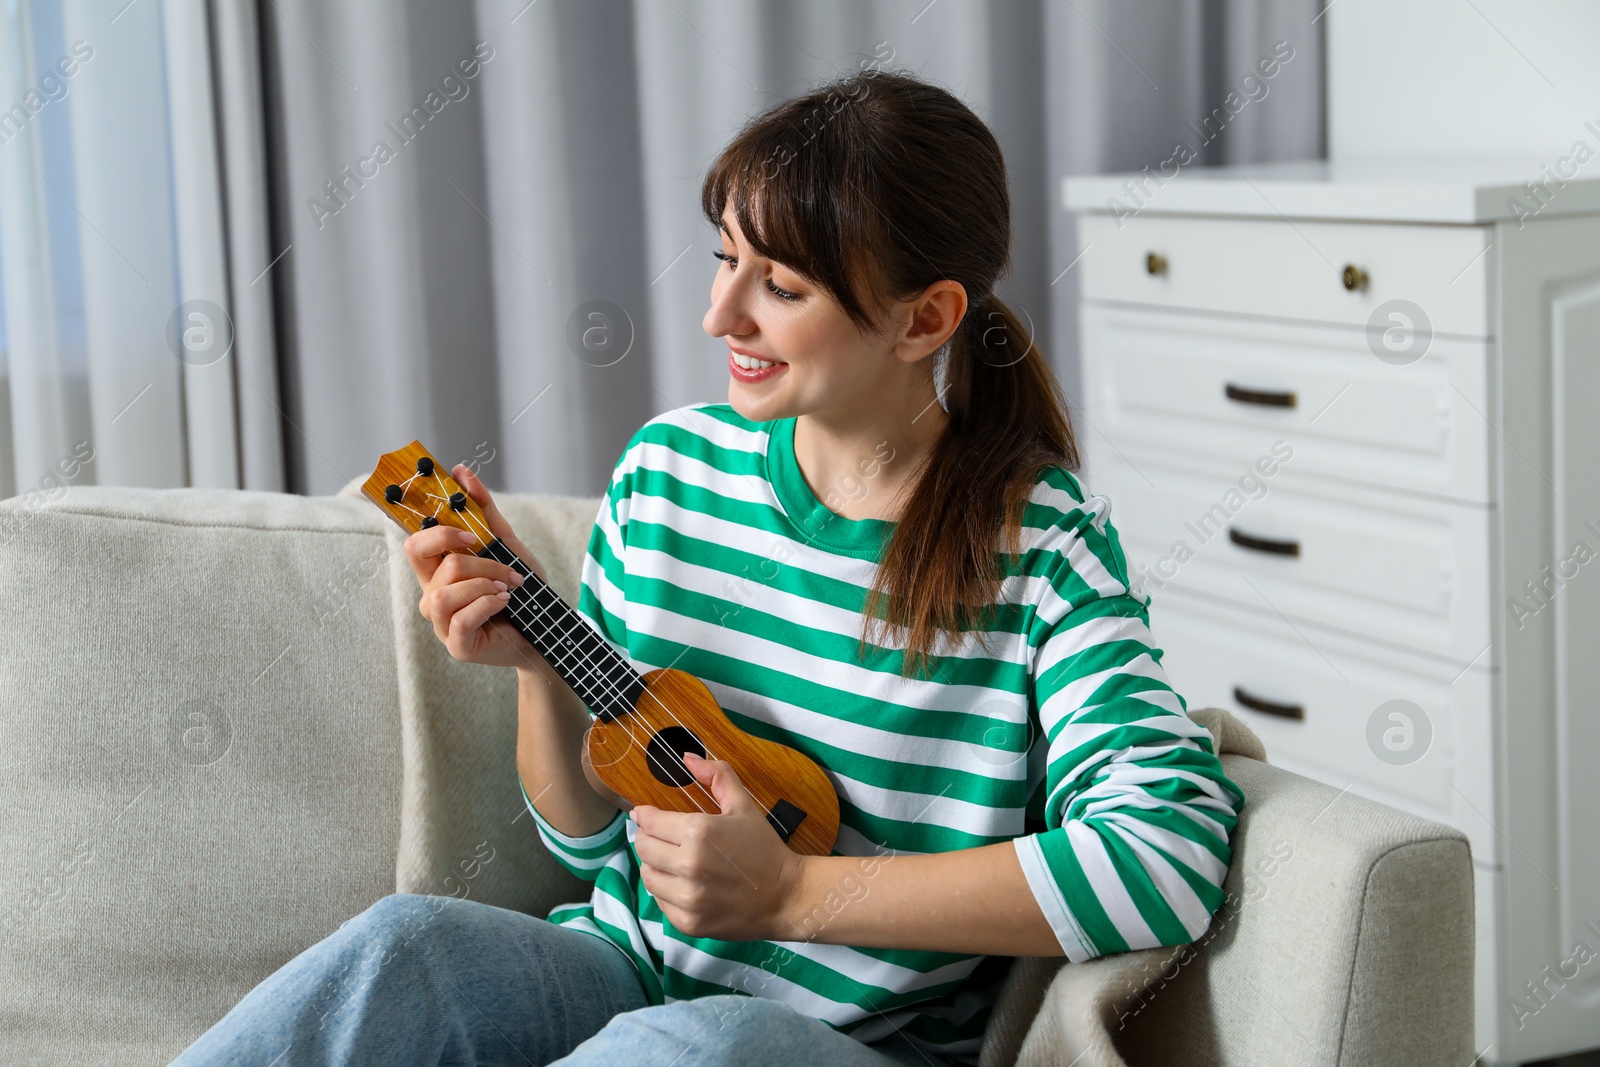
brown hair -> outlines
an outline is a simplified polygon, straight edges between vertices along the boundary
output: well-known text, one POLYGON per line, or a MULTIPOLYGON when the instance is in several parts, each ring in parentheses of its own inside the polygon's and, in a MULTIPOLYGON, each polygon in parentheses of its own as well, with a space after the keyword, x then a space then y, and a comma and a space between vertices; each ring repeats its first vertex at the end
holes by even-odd
POLYGON ((760 255, 788 266, 829 294, 864 332, 882 332, 876 312, 943 279, 957 280, 968 292, 969 308, 951 340, 945 376, 946 427, 912 483, 866 604, 862 642, 892 626, 905 634, 904 675, 925 671, 937 633, 989 629, 1003 573, 998 553, 1019 553, 1021 511, 1042 468, 1058 464, 1076 471, 1079 461, 1066 403, 1054 374, 1019 317, 993 293, 995 281, 1010 268, 1010 198, 1001 148, 986 124, 952 93, 902 72, 871 67, 823 85, 752 118, 720 154, 702 182, 702 211, 715 228, 729 202, 745 239, 760 255))

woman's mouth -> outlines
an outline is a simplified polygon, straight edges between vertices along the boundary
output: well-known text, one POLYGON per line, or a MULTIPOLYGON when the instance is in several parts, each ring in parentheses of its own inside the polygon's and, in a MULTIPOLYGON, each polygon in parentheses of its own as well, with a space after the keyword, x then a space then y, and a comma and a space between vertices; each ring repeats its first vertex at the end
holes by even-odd
POLYGON ((756 383, 772 378, 786 369, 787 363, 765 360, 730 350, 728 366, 731 375, 735 380, 745 383, 756 383))

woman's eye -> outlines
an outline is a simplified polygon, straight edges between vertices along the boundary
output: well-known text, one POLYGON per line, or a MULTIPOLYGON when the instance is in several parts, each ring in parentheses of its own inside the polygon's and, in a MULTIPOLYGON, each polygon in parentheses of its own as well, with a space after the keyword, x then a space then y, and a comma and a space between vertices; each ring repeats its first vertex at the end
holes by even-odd
MULTIPOLYGON (((799 299, 800 294, 790 292, 779 287, 769 278, 764 282, 771 292, 783 300, 790 301, 799 299)), ((737 258, 721 250, 713 250, 713 256, 727 263, 731 269, 737 269, 737 258)))

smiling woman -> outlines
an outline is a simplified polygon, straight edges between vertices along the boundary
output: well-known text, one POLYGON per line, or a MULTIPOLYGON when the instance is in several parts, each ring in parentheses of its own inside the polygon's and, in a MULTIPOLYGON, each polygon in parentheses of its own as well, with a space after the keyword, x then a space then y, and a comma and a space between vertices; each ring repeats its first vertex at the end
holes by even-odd
MULTIPOLYGON (((1105 500, 1079 484, 1073 434, 1054 375, 994 288, 1009 262, 1010 214, 1004 159, 990 129, 951 93, 902 73, 873 70, 831 83, 753 119, 710 166, 701 205, 722 238, 703 329, 728 343, 729 402, 667 411, 637 430, 616 464, 589 540, 577 608, 633 669, 675 668, 700 678, 736 727, 810 756, 837 791, 841 823, 832 856, 791 851, 726 761, 681 757, 714 811, 627 807, 578 759, 592 715, 502 613, 518 573, 495 560, 462 553, 449 526, 420 530, 405 545, 424 591, 419 609, 458 660, 519 667, 518 762, 524 801, 550 851, 594 891, 540 920, 462 901, 414 948, 399 951, 393 927, 421 903, 390 896, 270 979, 195 1047, 270 1055, 297 1041, 308 1056, 470 1060, 508 1034, 525 1061, 566 1063, 973 1062, 1008 956, 1095 956, 1198 939, 1221 904, 1243 792, 1223 775, 1212 741, 1168 683, 1105 500), (345 968, 387 948, 383 963, 361 987, 333 999, 343 1020, 324 1028, 305 1006, 345 968), (808 116, 828 101, 845 101, 781 167, 770 163, 808 116)), ((463 465, 453 472, 498 538, 537 570, 480 480, 463 465)))

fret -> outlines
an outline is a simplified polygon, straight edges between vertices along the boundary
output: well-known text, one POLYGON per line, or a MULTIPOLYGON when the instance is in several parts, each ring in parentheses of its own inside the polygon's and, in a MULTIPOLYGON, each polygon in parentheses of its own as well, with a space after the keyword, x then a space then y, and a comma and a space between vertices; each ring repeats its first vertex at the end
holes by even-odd
POLYGON ((643 680, 620 653, 593 628, 589 621, 551 589, 510 548, 497 538, 477 554, 509 565, 525 578, 525 585, 513 590, 505 613, 568 686, 601 720, 610 721, 631 711, 645 690, 643 680))

